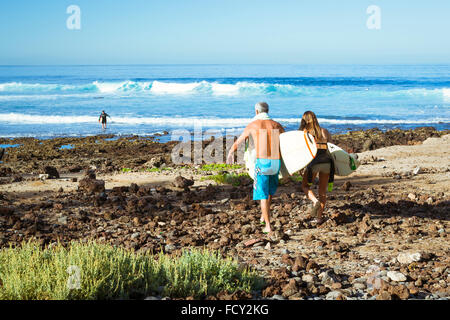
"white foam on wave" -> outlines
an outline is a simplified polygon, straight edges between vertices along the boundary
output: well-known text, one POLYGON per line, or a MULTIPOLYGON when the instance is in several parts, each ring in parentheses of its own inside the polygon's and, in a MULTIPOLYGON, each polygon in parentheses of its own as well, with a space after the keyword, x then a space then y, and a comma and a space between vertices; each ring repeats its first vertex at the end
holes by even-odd
POLYGON ((97 94, 93 93, 89 95, 84 94, 80 93, 76 93, 72 94, 38 94, 28 95, 30 94, 24 95, 0 95, 0 101, 23 101, 28 100, 26 101, 39 100, 53 100, 73 98, 93 98, 97 97, 97 94))
POLYGON ((212 92, 217 95, 234 95, 239 93, 239 87, 238 85, 228 84, 212 83, 211 86, 212 92))
MULTIPOLYGON (((187 118, 177 117, 169 117, 115 117, 109 123, 132 125, 147 124, 151 125, 164 126, 163 125, 180 127, 187 126, 222 127, 236 127, 245 126, 253 120, 250 118, 205 118, 191 117, 187 118)), ((86 123, 98 123, 98 116, 68 116, 46 115, 36 115, 13 113, 7 113, 5 114, 0 114, 0 122, 7 123, 30 124, 53 124, 86 123)), ((325 123, 339 125, 390 124, 422 124, 445 123, 450 123, 450 118, 438 118, 415 120, 376 119, 365 119, 361 120, 349 119, 333 119, 319 118, 319 123, 325 123)), ((274 120, 287 124, 292 123, 299 123, 299 118, 276 118, 275 116, 274 120)))
POLYGON ((111 93, 116 91, 124 84, 122 83, 101 83, 97 81, 94 81, 93 84, 97 87, 99 92, 104 93, 111 93))
POLYGON ((150 90, 152 93, 161 94, 183 94, 192 92, 196 89, 200 87, 202 84, 201 82, 185 83, 173 83, 167 82, 153 81, 150 90))
POLYGON ((450 100, 450 88, 444 88, 443 90, 442 88, 444 98, 447 100, 447 99, 450 100))
POLYGON ((30 92, 41 92, 64 91, 88 91, 96 89, 94 83, 88 84, 77 85, 65 84, 50 84, 32 83, 10 82, 8 83, 4 83, 0 84, 0 92, 25 92, 23 93, 30 92))
POLYGON ((346 90, 341 88, 305 86, 300 86, 289 84, 239 81, 233 84, 227 84, 216 82, 203 81, 189 82, 174 82, 153 80, 155 81, 130 81, 108 82, 95 81, 91 83, 74 85, 70 84, 50 84, 30 83, 12 82, 0 84, 0 92, 9 93, 37 93, 41 95, 44 93, 67 92, 87 94, 92 93, 98 93, 119 95, 142 94, 169 95, 203 94, 224 95, 249 95, 274 94, 292 96, 316 96, 321 97, 335 95, 362 95, 376 98, 379 97, 426 97, 430 96, 443 97, 446 99, 450 97, 450 88, 440 88, 432 89, 422 88, 402 89, 390 91, 386 90, 361 88, 361 90, 346 90))

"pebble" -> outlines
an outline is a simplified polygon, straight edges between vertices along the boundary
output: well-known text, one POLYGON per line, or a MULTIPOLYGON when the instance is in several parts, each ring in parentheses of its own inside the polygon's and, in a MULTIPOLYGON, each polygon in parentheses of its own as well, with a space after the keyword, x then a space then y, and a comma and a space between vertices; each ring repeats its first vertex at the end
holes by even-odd
POLYGON ((136 232, 131 235, 131 239, 135 239, 135 238, 139 237, 140 233, 138 232, 136 232))
POLYGON ((166 246, 165 244, 165 251, 168 252, 175 250, 176 248, 175 246, 171 244, 167 244, 166 246))
POLYGON ((409 192, 408 197, 410 200, 415 200, 416 199, 416 195, 412 193, 410 193, 409 192))
POLYGON ((65 216, 63 216, 58 219, 58 223, 61 224, 66 225, 67 223, 67 217, 65 216))
POLYGON ((306 274, 302 276, 302 281, 306 282, 307 283, 313 283, 314 281, 314 276, 311 274, 306 274))
POLYGON ((418 252, 414 253, 400 253, 397 257, 398 262, 402 263, 403 264, 409 264, 413 262, 416 262, 421 260, 421 254, 418 252))
POLYGON ((326 300, 337 300, 339 296, 342 296, 342 293, 338 291, 333 291, 329 292, 326 296, 326 300))
POLYGON ((357 278, 353 280, 353 283, 365 283, 367 282, 367 278, 365 277, 359 277, 361 278, 357 278))
POLYGON ((406 281, 406 276, 400 272, 396 271, 390 271, 388 272, 387 273, 387 277, 393 281, 400 282, 406 281))
POLYGON ((366 285, 363 283, 357 283, 353 284, 353 287, 358 290, 362 290, 366 289, 366 285))

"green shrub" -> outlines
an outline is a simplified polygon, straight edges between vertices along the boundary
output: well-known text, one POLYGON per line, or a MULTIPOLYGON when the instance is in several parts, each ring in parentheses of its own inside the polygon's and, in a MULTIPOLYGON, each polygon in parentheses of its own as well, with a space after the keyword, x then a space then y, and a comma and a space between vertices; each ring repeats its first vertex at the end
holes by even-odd
POLYGON ((303 179, 302 175, 299 173, 294 173, 294 174, 290 176, 291 181, 295 182, 296 183, 301 183, 303 179))
POLYGON ((131 172, 132 169, 130 168, 122 168, 121 171, 125 173, 126 172, 131 172))
POLYGON ((192 296, 200 298, 225 290, 229 292, 240 290, 248 292, 262 287, 262 279, 256 275, 255 271, 239 269, 238 265, 229 258, 225 259, 217 252, 194 249, 190 251, 186 250, 177 258, 161 254, 157 256, 141 253, 91 241, 87 243, 73 242, 66 248, 59 244, 50 247, 42 248, 35 242, 29 241, 16 248, 5 248, 0 251, 0 299, 16 300, 47 299, 126 299, 130 297, 151 295, 162 289, 164 295, 172 297, 183 297, 192 296), (71 289, 68 283, 76 284, 77 274, 69 274, 69 266, 74 266, 79 272, 79 288, 71 289))
POLYGON ((154 167, 152 168, 143 169, 142 171, 151 172, 156 172, 169 171, 173 169, 171 168, 165 167, 161 168, 154 167))
POLYGON ((202 177, 201 180, 211 180, 216 182, 220 184, 230 184, 234 186, 238 186, 247 184, 251 182, 251 180, 250 176, 246 173, 235 174, 233 173, 222 173, 224 174, 219 174, 215 175, 207 176, 202 177))
POLYGON ((216 171, 231 170, 238 169, 242 168, 242 165, 236 164, 231 165, 229 164, 223 164, 219 163, 217 164, 209 164, 203 165, 200 169, 200 170, 205 171, 216 171))

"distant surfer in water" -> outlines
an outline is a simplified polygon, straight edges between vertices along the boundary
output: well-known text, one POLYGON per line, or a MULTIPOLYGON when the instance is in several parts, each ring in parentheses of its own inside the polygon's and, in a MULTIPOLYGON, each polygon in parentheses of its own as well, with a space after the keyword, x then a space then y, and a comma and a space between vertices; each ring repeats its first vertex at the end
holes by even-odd
POLYGON ((103 109, 102 113, 101 113, 98 121, 102 123, 102 129, 105 130, 107 125, 107 117, 110 117, 103 109))
POLYGON ((268 114, 269 108, 268 104, 264 102, 260 102, 255 105, 255 111, 256 115, 251 122, 245 129, 241 136, 237 139, 230 149, 227 159, 227 164, 231 164, 235 161, 233 154, 241 143, 251 136, 255 143, 256 149, 255 177, 253 188, 253 200, 261 200, 261 216, 260 220, 261 224, 265 225, 263 231, 266 235, 271 233, 270 218, 270 208, 272 197, 276 192, 278 185, 278 176, 281 164, 279 146, 279 135, 284 132, 283 126, 277 122, 271 120, 268 114))
POLYGON ((315 157, 304 171, 302 183, 302 189, 308 197, 313 203, 313 207, 310 215, 316 217, 315 221, 318 225, 324 222, 323 213, 325 207, 327 187, 334 179, 334 166, 333 161, 328 151, 327 143, 331 141, 331 136, 328 130, 320 127, 316 115, 311 111, 306 111, 303 115, 299 129, 300 130, 305 131, 305 130, 315 138, 317 147, 317 153, 315 157), (312 183, 317 175, 319 175, 319 199, 317 199, 310 187, 312 183))

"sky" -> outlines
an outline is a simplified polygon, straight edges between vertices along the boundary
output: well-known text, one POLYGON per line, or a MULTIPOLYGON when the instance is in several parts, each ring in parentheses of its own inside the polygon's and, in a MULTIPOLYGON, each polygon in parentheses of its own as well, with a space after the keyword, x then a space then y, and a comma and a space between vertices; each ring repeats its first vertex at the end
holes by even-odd
POLYGON ((15 0, 0 2, 0 65, 97 64, 446 64, 450 63, 450 18, 450 0, 415 1, 405 0, 348 0, 342 1, 328 0, 172 0, 15 0), (65 24, 70 15, 65 12, 70 5, 78 5, 81 11, 81 30, 69 30, 65 24), (366 11, 370 5, 379 6, 381 14, 381 29, 368 29, 366 23, 370 16, 366 11))

